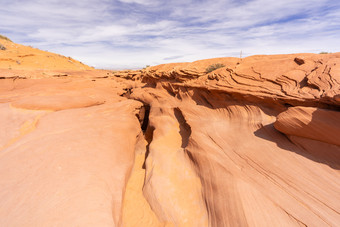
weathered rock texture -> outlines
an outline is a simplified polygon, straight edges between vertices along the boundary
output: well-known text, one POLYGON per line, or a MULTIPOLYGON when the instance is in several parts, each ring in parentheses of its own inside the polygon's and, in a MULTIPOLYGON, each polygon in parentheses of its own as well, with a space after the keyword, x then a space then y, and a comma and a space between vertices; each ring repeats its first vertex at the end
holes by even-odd
POLYGON ((99 70, 84 71, 63 69, 57 75, 54 68, 42 74, 33 67, 30 71, 22 69, 27 78, 42 78, 38 79, 23 79, 17 73, 4 68, 0 73, 0 122, 2 130, 0 136, 0 219, 3 226, 240 226, 340 226, 340 220, 340 122, 340 53, 327 55, 305 54, 210 59, 189 63, 160 65, 137 71, 114 72, 99 70), (223 64, 224 66, 209 73, 205 70, 212 64, 223 64))

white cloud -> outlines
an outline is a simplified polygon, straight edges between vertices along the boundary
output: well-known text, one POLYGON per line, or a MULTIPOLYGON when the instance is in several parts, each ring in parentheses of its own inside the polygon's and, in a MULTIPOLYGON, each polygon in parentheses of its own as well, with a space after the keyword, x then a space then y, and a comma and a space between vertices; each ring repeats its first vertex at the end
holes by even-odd
POLYGON ((146 5, 152 4, 153 1, 151 0, 120 0, 120 2, 127 3, 134 3, 146 5))
POLYGON ((84 0, 80 1, 44 0, 4 0, 6 7, 0 8, 0 21, 6 21, 0 25, 0 33, 7 35, 15 41, 76 58, 90 65, 109 68, 123 68, 142 67, 148 64, 156 64, 174 61, 190 61, 204 58, 226 56, 238 56, 241 49, 244 55, 301 52, 339 51, 340 43, 339 37, 340 33, 340 3, 324 0, 289 0, 283 1, 261 0, 244 1, 224 0, 209 1, 197 0, 153 1, 149 0, 84 0))

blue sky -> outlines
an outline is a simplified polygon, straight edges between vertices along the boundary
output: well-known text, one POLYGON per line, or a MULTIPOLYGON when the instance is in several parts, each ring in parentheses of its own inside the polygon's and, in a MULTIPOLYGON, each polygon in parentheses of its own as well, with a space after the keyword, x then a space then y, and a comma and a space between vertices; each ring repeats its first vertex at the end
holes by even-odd
POLYGON ((199 0, 120 0, 1 0, 0 17, 0 34, 6 35, 15 42, 54 52, 72 57, 96 68, 108 68, 113 69, 136 68, 164 63, 190 61, 208 58, 230 56, 239 57, 242 50, 242 57, 258 54, 297 53, 306 52, 317 53, 322 51, 335 52, 340 52, 340 1, 334 0, 220 0, 211 1, 199 0))

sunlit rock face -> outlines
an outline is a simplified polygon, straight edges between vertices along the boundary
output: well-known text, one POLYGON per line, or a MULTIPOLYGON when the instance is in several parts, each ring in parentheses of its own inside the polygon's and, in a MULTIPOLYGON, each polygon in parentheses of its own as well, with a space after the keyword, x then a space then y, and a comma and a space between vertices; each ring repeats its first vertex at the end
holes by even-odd
POLYGON ((91 69, 79 63, 76 69, 59 60, 60 68, 52 68, 53 60, 38 59, 40 67, 26 61, 27 55, 34 54, 31 49, 15 44, 0 42, 7 48, 4 52, 16 47, 22 55, 16 57, 24 63, 16 69, 7 69, 8 58, 0 60, 0 145, 0 219, 3 226, 285 226, 340 226, 340 220, 340 124, 340 54, 303 54, 209 59, 196 62, 160 65, 137 71, 108 71, 91 69))

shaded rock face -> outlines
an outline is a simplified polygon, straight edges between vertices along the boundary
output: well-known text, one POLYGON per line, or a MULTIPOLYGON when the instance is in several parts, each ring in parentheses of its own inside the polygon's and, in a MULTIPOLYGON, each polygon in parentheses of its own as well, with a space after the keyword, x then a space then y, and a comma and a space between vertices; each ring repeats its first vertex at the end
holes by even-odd
POLYGON ((160 65, 137 71, 112 72, 95 70, 74 72, 56 78, 54 72, 41 79, 23 79, 15 77, 17 72, 8 72, 0 82, 0 124, 3 129, 0 133, 0 217, 4 226, 340 226, 340 220, 340 148, 339 139, 340 54, 321 55, 303 54, 299 55, 256 56, 241 59, 235 58, 210 59, 189 63, 160 65), (206 69, 213 64, 225 65, 207 74, 206 69))

